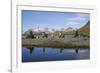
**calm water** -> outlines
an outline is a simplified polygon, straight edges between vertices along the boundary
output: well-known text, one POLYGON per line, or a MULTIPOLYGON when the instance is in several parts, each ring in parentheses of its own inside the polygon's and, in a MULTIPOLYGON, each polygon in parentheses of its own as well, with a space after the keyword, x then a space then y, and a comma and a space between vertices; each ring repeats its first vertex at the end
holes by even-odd
POLYGON ((50 61, 65 60, 74 60, 85 59, 89 59, 90 57, 90 52, 89 48, 80 48, 82 49, 78 48, 78 50, 75 50, 75 48, 47 48, 33 47, 23 47, 22 50, 22 62, 31 62, 46 61, 50 61))

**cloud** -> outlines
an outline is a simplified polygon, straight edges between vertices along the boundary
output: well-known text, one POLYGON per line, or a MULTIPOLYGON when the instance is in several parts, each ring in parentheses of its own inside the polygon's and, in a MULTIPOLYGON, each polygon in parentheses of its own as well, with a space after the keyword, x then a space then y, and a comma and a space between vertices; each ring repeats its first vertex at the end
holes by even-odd
POLYGON ((79 17, 88 17, 89 15, 89 13, 85 13, 81 14, 75 14, 79 17))
POLYGON ((74 17, 72 18, 68 18, 67 21, 82 21, 86 19, 87 18, 81 17, 74 17))
POLYGON ((70 17, 65 20, 70 21, 78 21, 76 22, 81 21, 87 20, 85 19, 89 17, 89 14, 83 13, 85 14, 81 14, 77 13, 78 14, 74 14, 74 17, 70 17))
POLYGON ((75 15, 74 13, 74 17, 70 17, 66 19, 66 24, 71 26, 75 25, 73 26, 77 26, 84 23, 81 22, 87 21, 87 18, 89 18, 89 14, 87 13, 76 13, 75 15))
POLYGON ((73 21, 69 21, 71 22, 67 22, 67 25, 78 25, 80 23, 73 21))

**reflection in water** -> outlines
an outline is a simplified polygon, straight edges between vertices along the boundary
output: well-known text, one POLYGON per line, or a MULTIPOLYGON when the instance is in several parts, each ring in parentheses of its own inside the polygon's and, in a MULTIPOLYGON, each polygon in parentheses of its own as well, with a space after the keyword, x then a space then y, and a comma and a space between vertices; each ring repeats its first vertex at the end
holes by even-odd
POLYGON ((27 47, 25 48, 29 49, 31 55, 32 52, 34 52, 34 47, 30 46, 31 47, 27 47))
POLYGON ((78 48, 51 48, 41 47, 43 48, 38 47, 34 47, 30 46, 31 47, 23 47, 22 50, 22 62, 30 62, 45 61, 49 61, 64 60, 74 60, 85 59, 89 59, 90 57, 90 52, 89 48, 82 48, 84 49, 78 48))
POLYGON ((43 48, 43 52, 45 52, 45 48, 43 48))
MULTIPOLYGON (((34 53, 34 47, 25 47, 30 50, 30 55, 33 51, 34 53)), ((65 48, 57 48, 55 49, 60 49, 60 53, 62 53, 64 49, 65 48)), ((76 48, 75 51, 77 55, 79 51, 79 48, 76 48)), ((45 47, 43 47, 43 52, 45 52, 45 47)))
POLYGON ((76 48, 75 51, 77 55, 79 51, 79 48, 76 48))
POLYGON ((61 48, 60 51, 61 54, 63 52, 63 48, 61 48))

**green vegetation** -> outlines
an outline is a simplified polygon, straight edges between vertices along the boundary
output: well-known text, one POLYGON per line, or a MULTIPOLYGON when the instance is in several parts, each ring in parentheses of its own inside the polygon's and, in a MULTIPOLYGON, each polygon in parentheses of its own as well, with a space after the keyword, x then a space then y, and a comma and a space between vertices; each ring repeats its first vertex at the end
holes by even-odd
POLYGON ((73 37, 78 37, 79 35, 78 29, 77 31, 76 29, 75 36, 73 37))
POLYGON ((60 48, 61 47, 65 48, 72 47, 89 47, 89 45, 90 41, 88 40, 81 39, 77 39, 77 38, 73 40, 74 39, 65 40, 64 38, 56 39, 49 39, 44 38, 40 39, 24 39, 22 40, 23 46, 28 46, 28 45, 32 46, 41 47, 56 47, 60 48))
POLYGON ((35 38, 31 29, 29 32, 29 35, 26 36, 26 38, 33 38, 31 39, 35 38))
POLYGON ((90 35, 90 21, 88 21, 86 25, 79 29, 79 34, 82 35, 90 35))

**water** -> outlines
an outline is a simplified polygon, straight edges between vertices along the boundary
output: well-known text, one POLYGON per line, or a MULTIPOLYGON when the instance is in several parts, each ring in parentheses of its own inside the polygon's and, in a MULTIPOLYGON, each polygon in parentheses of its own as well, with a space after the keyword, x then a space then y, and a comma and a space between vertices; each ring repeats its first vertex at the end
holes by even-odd
POLYGON ((74 60, 85 59, 89 59, 90 57, 90 52, 89 48, 80 48, 82 49, 78 48, 45 48, 41 47, 43 48, 39 47, 22 47, 22 62, 32 62, 47 61, 52 61, 67 60, 74 60), (78 50, 75 50, 76 49, 78 50))

